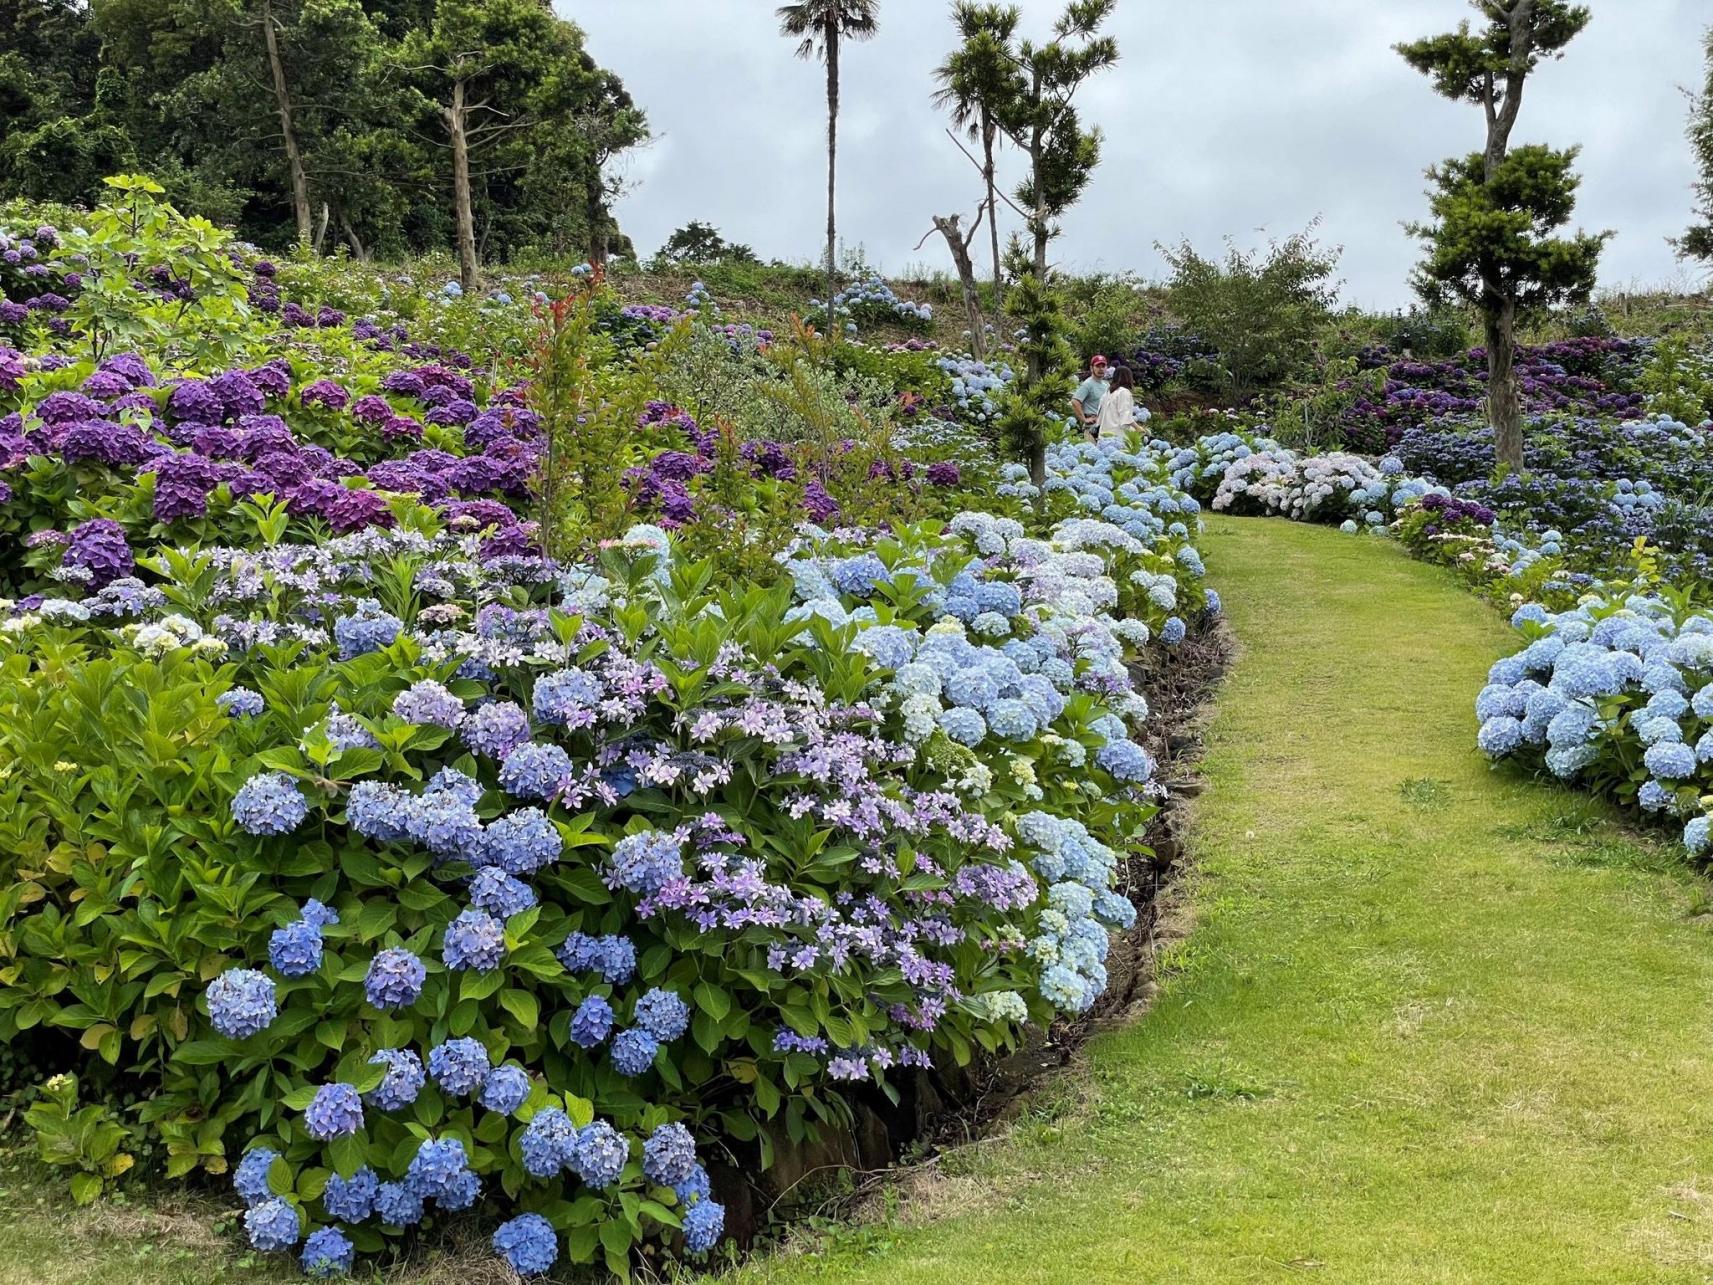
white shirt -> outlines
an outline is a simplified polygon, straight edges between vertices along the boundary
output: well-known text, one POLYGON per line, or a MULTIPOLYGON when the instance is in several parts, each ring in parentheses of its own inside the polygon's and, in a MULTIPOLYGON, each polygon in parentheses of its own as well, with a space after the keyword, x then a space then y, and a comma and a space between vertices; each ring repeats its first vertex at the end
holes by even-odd
POLYGON ((1097 418, 1098 436, 1100 440, 1121 440, 1135 425, 1135 401, 1131 389, 1114 387, 1101 401, 1097 418))

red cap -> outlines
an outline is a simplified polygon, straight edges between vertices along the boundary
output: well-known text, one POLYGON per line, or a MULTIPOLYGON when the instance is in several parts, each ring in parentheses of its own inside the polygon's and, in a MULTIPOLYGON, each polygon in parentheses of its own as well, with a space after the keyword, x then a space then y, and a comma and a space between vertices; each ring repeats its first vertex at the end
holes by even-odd
POLYGON ((1091 360, 1091 366, 1105 366, 1109 364, 1106 358, 1102 355, 1097 354, 1091 360))

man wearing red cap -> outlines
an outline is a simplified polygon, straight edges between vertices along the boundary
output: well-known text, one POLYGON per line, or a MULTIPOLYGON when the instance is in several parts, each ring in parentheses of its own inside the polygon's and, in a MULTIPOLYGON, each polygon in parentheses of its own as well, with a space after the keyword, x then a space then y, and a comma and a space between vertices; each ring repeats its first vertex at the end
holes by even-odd
POLYGON ((1082 382, 1073 395, 1073 410, 1080 425, 1087 431, 1096 425, 1101 401, 1109 391, 1108 366, 1107 359, 1102 355, 1096 355, 1091 359, 1089 377, 1082 382))

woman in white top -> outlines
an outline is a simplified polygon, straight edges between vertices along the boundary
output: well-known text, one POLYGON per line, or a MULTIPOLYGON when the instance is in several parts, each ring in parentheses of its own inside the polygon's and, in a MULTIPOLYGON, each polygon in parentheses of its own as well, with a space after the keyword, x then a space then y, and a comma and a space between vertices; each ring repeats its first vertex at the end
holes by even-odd
POLYGON ((1108 442, 1122 442, 1127 434, 1135 427, 1135 414, 1134 381, 1132 373, 1127 366, 1119 366, 1113 374, 1111 387, 1100 403, 1096 424, 1097 441, 1108 442))

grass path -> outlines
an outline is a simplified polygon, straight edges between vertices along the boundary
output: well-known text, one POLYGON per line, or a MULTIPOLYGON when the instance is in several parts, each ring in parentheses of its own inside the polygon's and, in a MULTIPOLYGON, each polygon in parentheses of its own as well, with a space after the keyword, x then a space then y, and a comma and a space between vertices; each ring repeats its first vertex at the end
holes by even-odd
POLYGON ((833 1236, 811 1252, 757 1262, 746 1280, 926 1283, 1069 1281, 1707 1281, 1713 1275, 1713 952, 1696 882, 1663 848, 1625 834, 1602 809, 1577 795, 1489 769, 1473 752, 1472 697, 1508 634, 1489 609, 1387 543, 1279 521, 1213 521, 1204 552, 1244 650, 1220 697, 1195 824, 1194 931, 1169 957, 1159 1003, 1142 1022, 1094 1042, 1085 1079, 1046 1093, 1008 1138, 952 1154, 893 1218, 833 1236))

